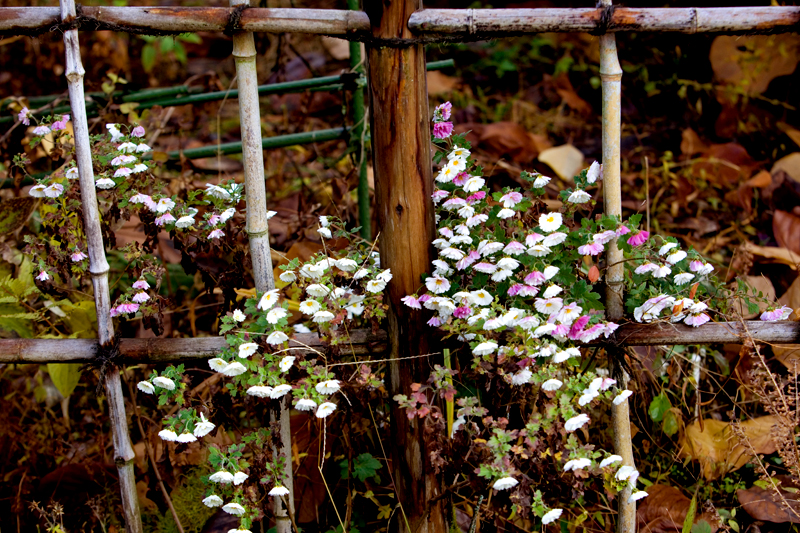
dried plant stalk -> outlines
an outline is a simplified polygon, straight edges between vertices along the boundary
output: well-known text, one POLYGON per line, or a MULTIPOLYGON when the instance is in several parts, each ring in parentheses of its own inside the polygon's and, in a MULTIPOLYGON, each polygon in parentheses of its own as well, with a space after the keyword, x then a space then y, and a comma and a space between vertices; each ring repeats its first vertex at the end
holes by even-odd
MULTIPOLYGON (((83 86, 84 69, 82 65, 77 29, 64 32, 66 59, 66 74, 71 105, 77 164, 78 168, 82 203, 91 277, 93 284, 98 326, 98 339, 101 349, 113 349, 114 331, 110 313, 110 303, 108 277, 109 266, 106 259, 103 244, 93 171, 83 86)), ((118 468, 121 496, 125 516, 126 528, 129 533, 142 533, 142 527, 133 468, 134 453, 129 436, 119 369, 115 363, 107 363, 101 368, 102 378, 105 384, 115 455, 114 460, 118 468)), ((60 0, 61 17, 64 22, 68 22, 76 17, 75 0, 60 0)))

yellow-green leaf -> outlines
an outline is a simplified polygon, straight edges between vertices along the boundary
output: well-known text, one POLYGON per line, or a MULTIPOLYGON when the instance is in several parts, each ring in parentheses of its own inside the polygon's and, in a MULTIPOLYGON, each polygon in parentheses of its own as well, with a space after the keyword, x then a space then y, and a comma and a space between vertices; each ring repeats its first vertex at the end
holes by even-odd
POLYGON ((50 363, 47 366, 50 376, 55 386, 66 399, 74 390, 79 382, 81 373, 80 369, 82 365, 78 364, 50 363))

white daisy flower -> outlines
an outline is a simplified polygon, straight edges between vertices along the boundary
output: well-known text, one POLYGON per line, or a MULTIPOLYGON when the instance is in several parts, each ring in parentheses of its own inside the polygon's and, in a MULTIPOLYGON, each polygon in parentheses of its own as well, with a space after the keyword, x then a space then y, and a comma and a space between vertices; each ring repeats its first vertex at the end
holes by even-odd
POLYGON ((284 308, 280 307, 276 307, 272 309, 267 313, 267 322, 271 324, 276 324, 282 319, 288 316, 288 312, 284 308))
POLYGON ((141 391, 147 394, 153 394, 155 390, 154 386, 148 381, 141 381, 137 384, 137 388, 141 391))
POLYGON ((540 216, 539 221, 539 226, 544 232, 549 233, 557 230, 561 227, 562 223, 562 215, 559 213, 545 213, 540 216))
POLYGON ((245 512, 245 508, 241 505, 237 503, 233 502, 222 506, 222 510, 232 515, 237 516, 242 516, 245 512))
POLYGON ((565 430, 568 432, 572 432, 582 427, 591 420, 587 415, 582 413, 573 417, 566 421, 565 426, 565 430))
POLYGON ((578 189, 569 195, 567 201, 571 203, 579 204, 587 202, 591 199, 591 195, 590 195, 583 190, 578 189))
POLYGON ((296 402, 295 408, 300 411, 309 411, 317 409, 317 403, 310 399, 301 399, 296 402))
POLYGON ((542 525, 546 525, 551 523, 558 519, 562 515, 563 511, 562 509, 553 509, 545 513, 542 517, 542 525))
POLYGON ((197 441, 197 439, 193 434, 189 433, 183 433, 177 437, 176 441, 180 443, 188 443, 197 441))
POLYGON ((290 491, 287 488, 280 485, 276 485, 276 486, 272 488, 269 492, 269 496, 274 496, 278 497, 288 495, 290 491))
POLYGON ((335 315, 331 312, 325 310, 320 310, 313 314, 312 321, 316 323, 325 323, 329 322, 335 318, 335 315))
POLYGON ((245 473, 240 471, 241 472, 236 472, 234 475, 233 484, 236 485, 240 485, 245 482, 248 478, 248 474, 245 473))
POLYGON ((202 500, 202 503, 208 507, 212 508, 217 507, 223 504, 223 500, 218 496, 212 494, 202 500))
POLYGON ((549 379, 541 385, 542 390, 550 392, 557 390, 563 385, 563 382, 557 379, 549 379))
POLYGON ((633 394, 633 392, 629 390, 626 389, 621 392, 615 397, 613 401, 614 405, 619 405, 623 403, 629 397, 633 394))
POLYGON ((238 351, 238 356, 241 358, 245 358, 249 357, 254 354, 258 351, 258 344, 254 343, 244 343, 239 346, 238 351))
POLYGON ((293 365, 296 358, 295 356, 286 356, 279 362, 279 367, 282 372, 288 371, 293 365))
POLYGON ((278 289, 275 289, 268 291, 261 297, 257 306, 258 309, 266 311, 273 307, 277 303, 279 298, 278 289))
POLYGON ((226 361, 220 358, 211 358, 208 362, 211 369, 220 373, 228 364, 226 361))
POLYGON ((174 381, 168 378, 162 376, 158 376, 152 380, 153 385, 158 386, 156 387, 164 388, 168 390, 175 390, 175 385, 174 381))
POLYGON ((315 388, 317 392, 321 394, 328 395, 332 394, 340 390, 340 385, 339 381, 334 379, 320 382, 316 384, 315 388))
POLYGON ((497 480, 493 483, 492 488, 499 491, 508 489, 512 488, 518 484, 518 481, 512 477, 508 476, 497 480))
POLYGON ((332 413, 336 408, 336 404, 329 402, 323 402, 317 409, 315 414, 317 418, 325 418, 332 413))
POLYGON ((246 316, 243 311, 237 309, 233 311, 232 318, 237 322, 243 322, 246 318, 246 316))
POLYGON ((248 388, 247 393, 249 395, 261 398, 265 398, 270 397, 273 390, 272 387, 268 386, 260 385, 255 385, 257 386, 252 386, 248 388))
POLYGON ((208 421, 205 417, 203 413, 201 413, 201 421, 195 425, 195 428, 193 433, 195 437, 200 438, 205 436, 212 431, 216 426, 212 423, 208 421))
POLYGON ((491 341, 487 341, 479 344, 473 349, 473 355, 487 355, 493 353, 498 347, 498 343, 491 341))
POLYGON ((233 474, 223 470, 215 473, 209 476, 209 480, 213 482, 224 484, 232 483, 234 478, 233 474))
POLYGON ((599 464, 600 468, 604 468, 613 464, 617 462, 621 462, 623 460, 621 456, 617 455, 611 455, 605 459, 599 464))
POLYGON ((233 377, 239 375, 243 373, 247 370, 245 366, 238 362, 232 362, 225 367, 222 371, 223 374, 229 377, 233 377))
POLYGON ((327 287, 320 284, 311 284, 306 288, 306 292, 313 297, 324 297, 328 295, 332 290, 327 287))
POLYGON ((271 392, 269 397, 272 399, 278 399, 284 396, 292 390, 292 386, 288 384, 282 384, 273 388, 271 392))
POLYGON ((158 435, 162 440, 173 442, 177 441, 178 436, 173 430, 169 429, 164 429, 159 432, 158 435))
POLYGON ((586 179, 587 177, 587 182, 591 184, 595 183, 597 179, 601 176, 601 165, 596 161, 594 161, 587 172, 586 179))
POLYGON ((662 256, 674 248, 678 247, 678 244, 674 242, 669 242, 665 244, 659 249, 658 254, 662 256))
POLYGON ((689 282, 694 278, 694 274, 688 273, 681 273, 674 276, 674 282, 678 285, 683 285, 689 282))
POLYGON ((493 301, 493 297, 488 291, 482 290, 477 290, 470 293, 472 295, 474 303, 481 306, 486 306, 490 305, 493 301))

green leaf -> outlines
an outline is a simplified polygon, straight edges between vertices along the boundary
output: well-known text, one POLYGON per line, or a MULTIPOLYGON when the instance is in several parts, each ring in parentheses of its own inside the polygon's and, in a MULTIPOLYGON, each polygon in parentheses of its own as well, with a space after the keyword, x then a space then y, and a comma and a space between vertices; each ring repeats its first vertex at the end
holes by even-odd
POLYGON ((686 516, 683 524, 682 533, 692 533, 692 527, 695 518, 697 506, 696 493, 692 499, 686 516))
POLYGON ((705 520, 701 520, 691 528, 691 533, 712 533, 712 529, 709 523, 705 520))
POLYGON ((4 200, 0 202, 0 211, 3 215, 0 219, 0 235, 5 235, 14 232, 25 224, 29 217, 36 203, 36 199, 31 197, 24 197, 22 198, 12 198, 4 200))
POLYGON ((668 410, 665 414, 663 418, 662 429, 666 435, 671 436, 678 432, 679 426, 678 419, 673 410, 668 410))
POLYGON ((662 392, 659 396, 653 398, 648 411, 649 415, 654 422, 660 422, 663 418, 666 412, 672 407, 665 393, 662 392))
POLYGON ((160 49, 162 53, 167 53, 173 50, 174 45, 175 41, 170 37, 165 37, 161 40, 160 49))
POLYGON ((177 60, 182 64, 187 64, 187 55, 184 47, 180 42, 176 41, 174 44, 173 52, 177 60))
POLYGON ((200 36, 194 33, 189 33, 185 34, 178 35, 178 40, 185 42, 196 44, 201 44, 202 40, 200 36))
POLYGON ((47 366, 48 372, 55 386, 66 399, 75 389, 80 379, 81 374, 80 369, 82 365, 78 364, 50 363, 47 366))
MULTIPOLYGON (((377 477, 377 470, 382 469, 382 464, 369 453, 363 453, 355 458, 353 461, 353 475, 362 482, 371 477, 377 477)), ((345 460, 339 463, 342 470, 342 478, 346 479, 348 477, 347 466, 347 461, 345 460)))
POLYGON ((152 44, 148 44, 143 47, 141 57, 142 65, 144 70, 149 73, 152 69, 154 65, 156 57, 156 52, 155 48, 152 44))

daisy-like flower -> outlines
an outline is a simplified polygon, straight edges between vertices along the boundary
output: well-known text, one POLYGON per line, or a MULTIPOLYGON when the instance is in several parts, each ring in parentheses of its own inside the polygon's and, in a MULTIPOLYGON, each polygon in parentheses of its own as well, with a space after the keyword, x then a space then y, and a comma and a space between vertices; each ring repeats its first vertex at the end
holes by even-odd
POLYGON ((318 393, 326 395, 330 395, 340 390, 340 385, 339 381, 334 379, 320 382, 316 384, 315 388, 318 393))
POLYGON ((321 236, 328 239, 332 238, 332 234, 329 228, 321 227, 317 229, 317 231, 320 235, 321 236))
POLYGON ((195 425, 195 428, 193 433, 195 437, 200 438, 204 437, 212 431, 216 426, 212 423, 208 421, 205 417, 203 413, 200 413, 201 421, 195 425))
POLYGON ((286 283, 290 283, 295 281, 297 279, 296 275, 294 271, 288 270, 280 274, 279 278, 286 283))
POLYGON ((527 251, 528 254, 537 257, 543 257, 549 254, 552 250, 548 247, 542 244, 538 244, 530 247, 527 251))
POLYGON ((547 236, 542 240, 542 245, 549 247, 555 246, 563 243, 567 239, 567 234, 563 232, 554 232, 547 236))
POLYGON ((36 127, 35 127, 33 131, 33 135, 38 136, 44 136, 50 133, 51 131, 50 127, 49 127, 45 125, 40 125, 36 127))
POLYGON ((374 293, 378 293, 383 291, 386 286, 386 282, 378 279, 368 281, 366 287, 365 287, 368 292, 374 293))
POLYGON ((591 165, 587 172, 586 179, 587 177, 587 182, 591 184, 595 183, 597 179, 601 176, 602 169, 600 164, 595 160, 591 165))
POLYGON ((578 253, 582 255, 598 255, 603 252, 604 248, 599 242, 594 241, 587 244, 578 247, 578 253))
POLYGON ((497 267, 509 270, 514 270, 518 268, 520 264, 520 262, 510 257, 504 257, 497 262, 497 267))
POLYGON ((782 307, 765 311, 760 316, 760 320, 765 321, 774 321, 783 320, 787 320, 793 311, 793 309, 787 306, 782 306, 782 307))
POLYGON ((195 224, 195 220, 193 216, 186 215, 178 218, 175 224, 176 228, 183 229, 191 227, 195 224))
POLYGON ((256 385, 248 388, 247 393, 249 395, 261 398, 269 398, 273 391, 273 388, 268 386, 262 385, 256 385))
MULTIPOLYGON (((136 150, 136 143, 126 142, 119 145, 117 149, 124 154, 127 153, 134 153, 136 150)), ((114 165, 114 160, 112 160, 112 165, 114 165)))
POLYGON ((578 404, 583 407, 588 404, 596 398, 599 394, 599 392, 591 389, 588 389, 583 391, 582 395, 579 397, 578 404))
POLYGON ((66 178, 71 180, 79 178, 79 173, 78 168, 73 166, 73 167, 68 168, 65 173, 66 178))
POLYGON ((453 131, 453 122, 438 122, 433 125, 433 136, 439 139, 444 139, 449 138, 453 131))
POLYGON ((332 290, 327 287, 320 284, 311 284, 306 288, 306 292, 313 297, 324 297, 328 295, 332 290))
POLYGON ((578 189, 570 194, 566 201, 572 203, 579 204, 587 202, 591 199, 591 195, 590 195, 583 190, 578 189))
POLYGON ((513 271, 505 269, 499 269, 491 276, 491 280, 497 282, 501 282, 513 275, 513 271))
POLYGON ((112 188, 116 186, 116 184, 113 180, 109 178, 104 177, 97 180, 95 184, 98 189, 108 189, 112 188))
POLYGON ((295 408, 300 411, 309 411, 317 409, 317 403, 310 399, 301 399, 296 402, 295 408))
POLYGON ((123 136, 119 130, 117 124, 112 124, 110 123, 105 125, 107 129, 111 135, 111 142, 118 142, 119 139, 123 137, 123 136))
POLYGON ((632 503, 650 495, 647 492, 643 491, 638 491, 633 493, 632 493, 630 497, 628 499, 628 503, 632 503))
POLYGON ((703 313, 690 315, 684 320, 685 325, 686 324, 694 327, 698 327, 710 321, 710 316, 704 312, 703 313))
POLYGON ((234 475, 233 484, 238 486, 242 484, 247 480, 249 476, 245 473, 240 471, 241 472, 236 472, 234 475))
POLYGON ((131 136, 139 138, 144 136, 145 134, 145 130, 143 126, 137 125, 131 132, 131 136))
POLYGON ((71 258, 72 262, 79 262, 87 258, 87 255, 82 252, 83 251, 77 250, 71 255, 71 258))
POLYGON ((482 306, 486 306, 490 305, 493 301, 493 297, 488 291, 482 290, 477 290, 470 293, 472 297, 475 304, 482 306))
POLYGON ((665 278, 672 272, 670 267, 666 265, 662 265, 657 268, 657 269, 653 271, 653 277, 656 278, 665 278))
POLYGON ((545 513, 542 517, 542 525, 547 525, 553 522, 558 519, 562 515, 563 511, 562 509, 553 509, 545 513))
POLYGON ((456 176, 459 172, 455 168, 447 165, 441 169, 434 180, 440 183, 447 183, 452 181, 456 176))
MULTIPOLYGON (((155 223, 157 226, 161 226, 177 221, 171 213, 168 212, 163 214, 155 219, 155 223)), ((209 238, 215 238, 210 233, 209 238)), ((216 230, 219 231, 221 230, 216 230)))
POLYGON ((132 174, 132 169, 125 167, 121 167, 116 170, 113 176, 113 177, 117 178, 120 177, 126 177, 132 174))
POLYGON ((445 198, 449 196, 449 192, 440 189, 433 192, 431 196, 432 199, 434 204, 437 205, 445 198))
POLYGON ((316 323, 325 323, 329 322, 335 318, 335 315, 331 312, 325 310, 320 310, 313 314, 312 321, 316 323))
POLYGON ((153 385, 158 386, 156 387, 164 388, 168 390, 175 390, 175 385, 174 381, 168 378, 162 376, 158 376, 152 380, 153 385))
POLYGON ((238 356, 241 358, 246 358, 251 356, 258 351, 258 343, 244 343, 238 346, 238 356))
POLYGON ((141 391, 147 394, 153 394, 155 390, 154 386, 149 382, 147 381, 141 381, 137 384, 137 388, 141 391))
POLYGON ((224 470, 221 470, 209 476, 209 481, 224 484, 228 484, 233 482, 234 478, 233 474, 224 470))
POLYGON ((141 304, 149 300, 150 299, 149 295, 145 292, 144 291, 140 291, 133 296, 132 299, 133 302, 141 304))
POLYGON ((280 307, 275 307, 267 313, 267 322, 271 324, 276 324, 282 319, 288 316, 288 312, 284 308, 280 307))
POLYGON ((246 318, 246 316, 244 312, 238 309, 237 309, 233 311, 232 318, 237 322, 243 322, 246 318))
POLYGON ((617 236, 615 231, 611 230, 606 231, 593 235, 593 241, 598 243, 604 245, 612 240, 617 236))
POLYGON ((485 181, 482 177, 474 176, 467 180, 463 187, 463 190, 468 193, 479 191, 485 185, 485 181))
POLYGON ((273 496, 278 497, 288 495, 290 491, 286 487, 279 485, 274 486, 269 492, 269 496, 273 496))
POLYGON ((557 379, 549 379, 541 385, 542 390, 550 392, 557 390, 563 385, 563 382, 557 379))
POLYGON ((529 382, 532 375, 532 371, 526 368, 512 375, 511 379, 512 385, 517 386, 525 384, 529 382))
POLYGON ((302 313, 308 315, 312 315, 321 309, 321 304, 317 301, 312 299, 308 299, 299 304, 299 308, 302 313))
POLYGON ((488 274, 492 274, 497 270, 497 266, 493 264, 485 262, 481 262, 474 265, 473 268, 475 271, 488 274))
MULTIPOLYGON (((457 147, 447 155, 448 160, 459 159, 465 160, 471 154, 470 150, 465 148, 457 147)), ((450 117, 449 116, 443 116, 444 120, 446 120, 450 117)))
POLYGON ((425 283, 429 291, 435 294, 442 294, 446 292, 450 289, 450 283, 447 279, 437 276, 434 276, 426 278, 425 283))
POLYGON ((508 476, 497 480, 493 483, 492 488, 499 491, 502 490, 506 490, 512 488, 518 484, 518 481, 512 477, 508 476))
POLYGON ((617 463, 615 462, 620 462, 623 460, 621 456, 617 455, 611 455, 603 460, 600 464, 600 468, 604 468, 611 465, 617 463))
POLYGON ((560 298, 551 298, 545 299, 541 298, 537 298, 534 304, 537 311, 541 313, 549 316, 560 311, 563 306, 563 300, 560 298))
POLYGON ((247 370, 245 366, 240 363, 235 361, 228 364, 222 371, 223 374, 229 377, 233 377, 239 375, 243 373, 247 370))
POLYGON ((476 215, 472 215, 468 217, 465 217, 466 219, 465 223, 468 227, 473 228, 480 225, 484 224, 488 219, 488 215, 484 214, 478 214, 476 215))
POLYGON ((402 302, 409 307, 416 309, 422 309, 422 307, 419 300, 411 295, 409 295, 402 298, 401 299, 402 302))
POLYGON ((621 405, 629 397, 634 393, 631 391, 626 389, 622 391, 615 397, 613 401, 614 405, 621 405))
POLYGON ((232 515, 237 516, 242 516, 245 512, 245 508, 241 505, 237 503, 233 502, 222 506, 222 510, 232 515))
POLYGON ((500 198, 500 202, 502 202, 504 208, 512 208, 522 201, 523 197, 521 193, 514 191, 507 193, 500 198))
POLYGON ((281 372, 285 372, 289 370, 293 365, 296 357, 292 356, 286 356, 279 362, 279 368, 281 372))
POLYGON ((585 458, 580 458, 567 461, 565 464, 563 469, 565 472, 570 470, 575 471, 589 467, 592 463, 591 459, 585 458))
POLYGON ((215 371, 220 372, 226 367, 228 363, 224 360, 220 358, 211 358, 208 362, 211 369, 215 371))
POLYGON ((588 415, 582 413, 573 417, 566 421, 565 426, 565 430, 568 432, 573 432, 582 427, 591 420, 588 415))
POLYGON ((554 297, 561 293, 564 290, 560 286, 556 285, 550 285, 542 294, 542 298, 549 299, 554 297))
POLYGON ((688 273, 681 273, 674 276, 674 282, 678 285, 683 285, 691 281, 695 277, 694 274, 688 273))
POLYGON ((151 147, 144 143, 139 143, 136 148, 136 152, 139 153, 145 153, 151 151, 152 149, 151 147))
POLYGON ((628 238, 627 243, 633 246, 638 246, 644 243, 649 237, 649 232, 642 230, 638 231, 628 238))
POLYGON ((276 330, 271 333, 267 338, 267 343, 273 345, 279 345, 284 343, 288 340, 288 336, 280 330, 276 330))
POLYGON ((553 232, 557 230, 561 227, 562 223, 562 215, 559 213, 545 213, 540 216, 539 221, 539 226, 544 233, 549 233, 553 232))
POLYGON ((18 120, 22 122, 26 126, 30 125, 30 111, 27 107, 23 107, 17 116, 18 120))
POLYGON ((491 341, 487 341, 478 344, 473 350, 473 354, 478 356, 492 354, 498 347, 498 343, 491 341))
POLYGON ((336 404, 329 402, 325 402, 320 404, 316 411, 315 416, 318 418, 325 418, 335 411, 336 407, 336 404))
POLYGON ((525 252, 526 249, 524 245, 516 241, 510 241, 503 249, 503 253, 510 255, 519 255, 525 252))
POLYGON ((662 256, 666 254, 671 250, 679 246, 678 243, 673 242, 669 242, 660 247, 658 254, 662 256))
POLYGON ((44 195, 49 198, 56 198, 62 195, 64 189, 62 185, 57 183, 52 183, 44 189, 44 195))
POLYGON ((478 244, 477 252, 484 257, 487 257, 503 249, 503 244, 499 242, 489 241, 485 240, 478 244))
POLYGON ((533 187, 536 188, 542 188, 546 186, 551 180, 551 178, 540 174, 539 173, 535 179, 534 179, 533 183, 533 187))
POLYGON ((189 433, 182 433, 177 437, 176 442, 183 443, 188 443, 197 441, 197 439, 193 434, 189 433))
POLYGON ((66 123, 70 121, 70 115, 63 115, 61 119, 61 120, 54 122, 51 127, 53 131, 58 131, 67 129, 66 128, 66 123))
POLYGON ((159 432, 158 435, 162 440, 170 442, 175 442, 178 440, 178 436, 173 430, 169 429, 164 429, 159 432))
POLYGON ((278 289, 275 289, 268 291, 261 297, 257 306, 258 309, 266 311, 270 309, 277 303, 279 298, 278 289))
POLYGON ((212 494, 202 500, 202 503, 208 507, 212 508, 221 506, 223 504, 223 500, 218 496, 212 494))
POLYGON ((687 252, 680 250, 666 257, 666 261, 671 265, 673 265, 681 261, 687 257, 687 252))
POLYGON ((273 388, 269 396, 272 399, 278 399, 284 396, 292 390, 292 386, 288 384, 280 384, 273 388))
POLYGON ((615 476, 616 479, 620 481, 630 480, 631 478, 635 479, 638 478, 639 473, 633 466, 625 465, 620 467, 615 476))
POLYGON ((223 230, 221 229, 215 229, 210 232, 209 231, 208 238, 211 239, 217 239, 223 237, 225 234, 223 230))

